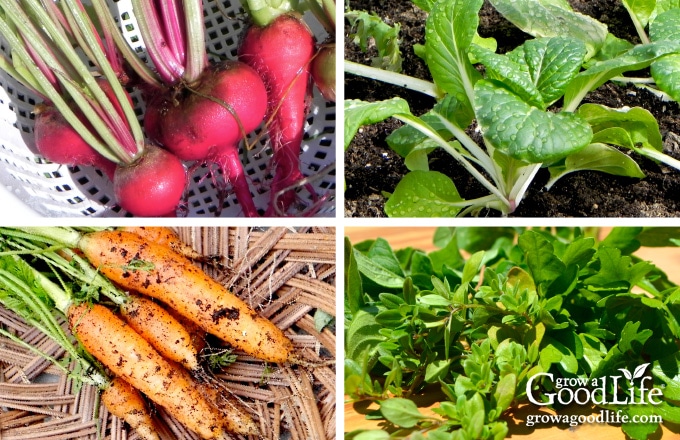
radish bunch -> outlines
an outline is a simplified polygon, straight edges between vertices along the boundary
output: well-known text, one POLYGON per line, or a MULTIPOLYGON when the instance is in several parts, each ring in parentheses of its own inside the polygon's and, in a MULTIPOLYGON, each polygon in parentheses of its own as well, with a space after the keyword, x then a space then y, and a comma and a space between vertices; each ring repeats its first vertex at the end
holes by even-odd
MULTIPOLYGON (((189 174, 205 169, 221 199, 234 192, 244 216, 253 217, 260 215, 253 199, 252 185, 244 170, 241 159, 250 149, 250 134, 263 123, 270 137, 272 182, 262 182, 272 194, 264 215, 281 216, 299 213, 297 190, 305 187, 317 202, 318 197, 300 168, 300 154, 311 97, 312 76, 326 100, 334 100, 334 45, 318 45, 308 26, 286 1, 277 8, 246 6, 254 22, 242 38, 237 58, 210 63, 205 45, 205 29, 201 0, 132 0, 133 11, 151 64, 145 64, 122 37, 104 0, 92 0, 92 8, 87 11, 80 0, 0 0, 4 14, 0 19, 0 33, 10 43, 13 61, 5 59, 1 66, 44 99, 34 110, 36 150, 49 161, 66 165, 95 166, 111 179, 117 204, 136 216, 172 216, 181 211, 189 174), (138 86, 147 106, 140 125, 127 90, 138 86)), ((329 0, 309 0, 307 4, 331 31, 334 26, 334 8, 329 0)))

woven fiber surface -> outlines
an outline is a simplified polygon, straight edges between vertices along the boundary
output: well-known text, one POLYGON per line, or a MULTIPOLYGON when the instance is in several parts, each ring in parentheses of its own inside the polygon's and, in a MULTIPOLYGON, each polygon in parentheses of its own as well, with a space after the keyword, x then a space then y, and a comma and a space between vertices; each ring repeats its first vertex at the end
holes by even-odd
MULTIPOLYGON (((335 328, 333 322, 318 332, 315 318, 335 316, 335 232, 333 228, 273 228, 267 229, 237 228, 177 228, 180 237, 202 254, 222 256, 220 264, 203 267, 206 271, 282 329, 292 341, 305 365, 287 365, 269 364, 236 352, 238 361, 213 373, 218 382, 239 399, 258 424, 263 439, 335 439, 336 412, 335 367, 335 328)), ((65 372, 34 352, 35 349, 61 360, 64 353, 45 336, 25 323, 10 311, 0 308, 0 325, 17 336, 20 342, 0 337, 0 440, 47 439, 137 439, 137 435, 124 423, 108 413, 100 401, 98 388, 77 383, 65 372)), ((195 435, 187 431, 159 408, 153 410, 160 426, 162 439, 198 439, 195 435)), ((212 351, 221 349, 218 343, 210 339, 212 351)))

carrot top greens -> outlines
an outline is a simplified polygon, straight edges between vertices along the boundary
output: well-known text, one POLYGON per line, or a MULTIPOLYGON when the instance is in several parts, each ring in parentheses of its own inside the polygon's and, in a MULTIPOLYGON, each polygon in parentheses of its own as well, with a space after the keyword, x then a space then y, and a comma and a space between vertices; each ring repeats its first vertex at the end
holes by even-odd
MULTIPOLYGON (((661 269, 633 254, 641 246, 677 246, 679 231, 675 228, 615 228, 601 240, 592 230, 577 228, 536 229, 508 228, 441 228, 433 239, 441 249, 428 253, 412 248, 395 250, 383 239, 346 244, 345 289, 346 333, 345 393, 355 400, 377 400, 381 410, 373 415, 402 430, 391 436, 382 431, 362 433, 361 439, 420 438, 427 431, 429 439, 502 439, 508 434, 507 411, 523 403, 554 408, 558 415, 565 405, 584 404, 634 417, 656 415, 671 423, 680 423, 680 289, 661 269), (442 396, 434 418, 423 415, 412 400, 427 385, 439 386, 442 396)), ((622 423, 622 429, 632 439, 646 439, 660 429, 657 419, 648 423, 622 423)), ((359 431, 345 437, 353 439, 359 431)))

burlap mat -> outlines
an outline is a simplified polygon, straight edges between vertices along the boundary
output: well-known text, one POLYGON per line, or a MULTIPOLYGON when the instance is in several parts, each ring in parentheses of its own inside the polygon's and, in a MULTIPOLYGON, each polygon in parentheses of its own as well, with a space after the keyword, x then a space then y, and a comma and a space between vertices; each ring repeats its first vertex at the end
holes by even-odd
MULTIPOLYGON (((204 267, 208 272, 286 332, 309 365, 272 365, 243 355, 233 364, 217 372, 216 377, 242 401, 257 421, 264 439, 334 439, 336 410, 335 369, 335 323, 318 332, 315 320, 324 317, 317 309, 335 317, 335 228, 266 228, 205 228, 176 228, 182 239, 204 255, 221 255, 224 268, 204 267)), ((61 370, 26 348, 6 338, 0 338, 0 440, 49 439, 136 439, 135 433, 117 418, 110 415, 100 403, 98 390, 90 385, 79 386, 61 370)), ((0 324, 34 347, 60 359, 63 353, 40 332, 28 326, 11 312, 0 308, 0 324)), ((160 433, 164 439, 198 439, 166 415, 162 409, 156 409, 156 415, 165 431, 160 433)))

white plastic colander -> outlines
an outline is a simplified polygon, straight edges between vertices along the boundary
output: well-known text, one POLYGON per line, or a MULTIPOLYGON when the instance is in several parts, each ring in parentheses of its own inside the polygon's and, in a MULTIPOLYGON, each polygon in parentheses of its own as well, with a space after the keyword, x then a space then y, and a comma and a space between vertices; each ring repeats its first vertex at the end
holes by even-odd
MULTIPOLYGON (((0 182, 35 211, 45 217, 120 217, 130 215, 116 205, 111 183, 101 172, 91 167, 69 167, 48 162, 35 153, 32 110, 38 100, 33 94, 4 72, 0 70, 0 182)), ((318 194, 326 200, 315 216, 334 216, 335 167, 335 105, 324 100, 315 88, 313 102, 307 118, 306 133, 301 156, 301 168, 318 194)), ((235 59, 240 37, 247 24, 247 18, 239 0, 203 0, 207 49, 213 60, 224 59, 235 59)), ((244 168, 250 180, 256 206, 264 212, 269 201, 269 159, 271 152, 267 136, 262 136, 254 149, 248 152, 244 168)), ((219 210, 217 193, 209 178, 204 178, 208 171, 200 168, 192 176, 188 192, 187 215, 194 217, 203 216, 214 217, 219 210)), ((117 11, 124 36, 139 54, 145 53, 133 14, 130 0, 108 0, 111 11, 117 11)), ((221 216, 234 217, 243 215, 233 193, 223 202, 221 216)), ((307 21, 319 42, 323 42, 328 35, 310 14, 307 21)), ((138 95, 133 94, 133 101, 140 120, 144 112, 144 104, 138 95)), ((308 205, 312 204, 312 196, 304 190, 299 195, 308 205)), ((8 54, 7 45, 0 41, 2 50, 8 54)))

